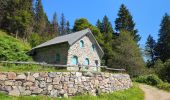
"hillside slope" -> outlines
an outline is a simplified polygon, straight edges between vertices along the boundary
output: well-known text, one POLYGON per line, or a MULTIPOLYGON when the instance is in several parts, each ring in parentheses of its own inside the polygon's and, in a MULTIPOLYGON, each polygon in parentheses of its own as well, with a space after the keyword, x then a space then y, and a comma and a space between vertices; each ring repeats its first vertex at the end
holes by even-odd
POLYGON ((26 61, 30 59, 32 59, 27 55, 25 53, 32 48, 30 46, 29 44, 24 42, 21 40, 20 40, 8 35, 8 34, 0 30, 0 60, 3 61, 26 61))

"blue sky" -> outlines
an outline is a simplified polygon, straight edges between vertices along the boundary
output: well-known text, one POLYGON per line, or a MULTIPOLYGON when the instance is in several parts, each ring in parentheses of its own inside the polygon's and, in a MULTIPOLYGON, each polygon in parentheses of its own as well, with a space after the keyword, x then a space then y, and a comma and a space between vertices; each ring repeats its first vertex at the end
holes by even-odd
POLYGON ((45 11, 49 19, 50 20, 51 20, 54 12, 56 12, 58 15, 58 19, 60 19, 61 12, 62 14, 63 12, 66 18, 66 19, 70 21, 71 26, 73 26, 75 19, 80 18, 87 18, 91 24, 92 23, 94 26, 96 23, 97 19, 102 19, 104 15, 107 15, 113 26, 114 28, 114 22, 117 17, 117 15, 119 8, 122 3, 125 4, 131 13, 136 24, 136 28, 137 28, 139 32, 138 32, 142 38, 140 42, 139 42, 141 45, 143 47, 146 41, 147 36, 150 34, 157 40, 158 36, 158 32, 161 20, 162 20, 162 16, 167 12, 169 15, 170 13, 170 0, 42 0, 44 8, 45 11))

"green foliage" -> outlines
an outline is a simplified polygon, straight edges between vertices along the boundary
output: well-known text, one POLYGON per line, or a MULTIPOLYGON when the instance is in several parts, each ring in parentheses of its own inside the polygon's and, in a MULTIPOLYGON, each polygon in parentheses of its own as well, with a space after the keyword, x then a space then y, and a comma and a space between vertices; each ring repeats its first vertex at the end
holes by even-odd
POLYGON ((53 17, 51 25, 51 34, 55 36, 59 36, 59 26, 57 18, 57 16, 56 11, 53 16, 53 17))
POLYGON ((32 47, 34 47, 41 43, 42 40, 40 35, 36 33, 32 33, 28 38, 28 41, 32 47))
POLYGON ((146 55, 148 59, 147 66, 149 68, 154 67, 156 58, 156 50, 155 52, 156 43, 152 36, 150 34, 147 39, 146 45, 145 48, 145 55, 146 55))
POLYGON ((140 50, 137 44, 133 39, 133 37, 128 33, 130 32, 125 31, 121 31, 120 34, 120 36, 113 41, 113 47, 114 53, 111 61, 111 65, 110 66, 114 68, 122 68, 126 69, 126 70, 132 77, 135 76, 136 76, 142 73, 142 69, 144 69, 144 62, 142 57, 141 54, 140 50))
POLYGON ((27 36, 30 32, 31 32, 33 19, 31 10, 32 6, 32 1, 24 0, 8 0, 6 3, 6 7, 4 9, 4 14, 3 18, 2 25, 1 27, 11 33, 15 34, 17 36, 15 37, 19 36, 23 38, 24 40, 27 36))
POLYGON ((162 89, 170 92, 170 84, 168 83, 160 83, 162 84, 158 84, 157 87, 160 89, 162 89))
POLYGON ((0 49, 0 60, 4 60, 5 62, 5 60, 12 61, 26 61, 30 59, 30 57, 25 54, 29 49, 30 51, 30 46, 26 43, 20 40, 19 40, 7 35, 7 34, 1 31, 0 32, 0 46, 1 44, 0 49))
POLYGON ((157 51, 157 55, 159 58, 160 59, 164 62, 169 59, 170 59, 170 33, 169 35, 170 31, 170 16, 167 14, 166 13, 163 17, 162 21, 160 26, 159 35, 157 46, 156 53, 157 51))
POLYGON ((0 71, 5 72, 9 71, 16 72, 29 72, 27 71, 32 72, 40 72, 38 71, 45 72, 52 72, 50 71, 55 72, 59 72, 68 71, 64 68, 65 69, 52 67, 44 66, 30 64, 26 65, 22 64, 24 65, 18 64, 19 65, 15 64, 0 64, 0 71))
POLYGON ((118 13, 118 18, 116 18, 115 23, 115 27, 116 31, 120 32, 122 30, 126 30, 130 32, 136 42, 138 42, 139 41, 141 37, 140 37, 138 33, 137 35, 137 29, 135 29, 135 24, 133 20, 133 18, 129 11, 124 4, 122 4, 118 13))
POLYGON ((114 100, 112 99, 117 100, 143 100, 144 98, 144 92, 137 86, 139 85, 133 84, 135 85, 131 88, 126 90, 118 91, 108 94, 102 94, 98 96, 94 96, 88 95, 77 96, 66 98, 51 98, 47 96, 23 96, 17 97, 11 96, 5 95, 7 94, 0 93, 0 98, 4 100, 12 100, 10 99, 14 100, 12 99, 17 100, 52 100, 50 99, 59 100, 57 99, 62 100, 114 100))
POLYGON ((165 81, 166 81, 170 82, 170 59, 168 60, 164 63, 164 68, 163 66, 161 70, 160 68, 160 72, 158 73, 160 73, 160 77, 165 81))
POLYGON ((145 83, 149 85, 157 86, 159 84, 164 83, 162 81, 157 75, 151 74, 152 75, 147 75, 139 76, 133 80, 140 83, 145 83))

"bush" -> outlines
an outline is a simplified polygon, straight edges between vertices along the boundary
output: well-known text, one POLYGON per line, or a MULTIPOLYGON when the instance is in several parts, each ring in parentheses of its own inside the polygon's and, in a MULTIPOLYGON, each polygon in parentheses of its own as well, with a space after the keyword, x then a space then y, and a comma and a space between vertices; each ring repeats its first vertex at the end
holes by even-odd
POLYGON ((161 89, 165 90, 170 91, 170 84, 168 83, 160 83, 162 84, 158 84, 157 86, 160 90, 161 89))
POLYGON ((0 60, 9 61, 24 61, 31 60, 31 59, 27 54, 26 56, 26 52, 30 50, 31 49, 28 43, 22 41, 18 39, 16 39, 8 35, 4 32, 0 31, 0 60))
POLYGON ((134 81, 141 83, 146 83, 146 84, 155 86, 162 83, 162 80, 157 76, 153 74, 149 75, 146 75, 140 76, 134 79, 134 81))

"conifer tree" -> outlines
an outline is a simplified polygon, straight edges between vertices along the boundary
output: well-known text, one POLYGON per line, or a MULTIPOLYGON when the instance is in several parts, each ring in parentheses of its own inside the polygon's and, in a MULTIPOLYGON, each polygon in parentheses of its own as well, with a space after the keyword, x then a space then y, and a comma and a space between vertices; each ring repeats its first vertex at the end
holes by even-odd
POLYGON ((139 41, 141 37, 140 37, 138 33, 137 35, 137 29, 135 29, 135 24, 133 20, 133 18, 129 11, 124 4, 122 4, 118 13, 118 18, 116 18, 115 23, 115 29, 118 33, 119 32, 122 30, 126 30, 130 32, 134 38, 134 39, 137 43, 139 41))
POLYGON ((61 16, 60 27, 60 35, 65 35, 66 33, 66 22, 64 14, 62 12, 61 16))
POLYGON ((34 30, 36 33, 43 34, 44 30, 45 32, 46 26, 46 21, 45 16, 46 18, 43 8, 42 1, 40 0, 36 0, 35 9, 35 21, 34 19, 35 23, 35 29, 34 30))
POLYGON ((7 3, 5 8, 4 10, 5 12, 3 13, 4 15, 2 23, 3 26, 1 27, 11 33, 15 34, 16 37, 19 36, 25 39, 26 39, 27 35, 33 31, 30 30, 32 30, 31 26, 32 22, 32 0, 28 1, 29 0, 10 0, 5 3, 7 3))
POLYGON ((56 11, 53 16, 52 22, 51 26, 52 24, 51 28, 52 26, 52 34, 56 35, 54 36, 59 36, 59 27, 57 17, 56 11))
POLYGON ((148 60, 147 63, 147 67, 150 67, 148 68, 153 67, 154 67, 156 58, 155 54, 157 53, 155 51, 156 43, 152 36, 150 34, 147 39, 146 45, 145 48, 145 53, 148 60))
POLYGON ((156 51, 157 53, 159 58, 164 62, 169 59, 170 59, 170 16, 167 14, 166 13, 163 17, 162 21, 160 25, 159 35, 156 51))
POLYGON ((70 24, 68 20, 66 23, 66 33, 69 34, 71 33, 70 24))

